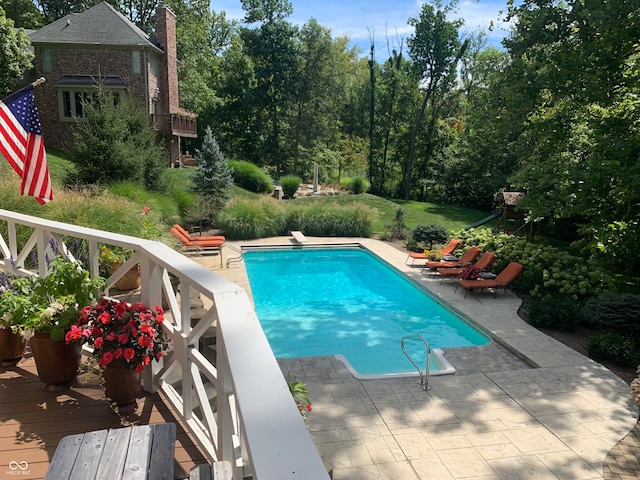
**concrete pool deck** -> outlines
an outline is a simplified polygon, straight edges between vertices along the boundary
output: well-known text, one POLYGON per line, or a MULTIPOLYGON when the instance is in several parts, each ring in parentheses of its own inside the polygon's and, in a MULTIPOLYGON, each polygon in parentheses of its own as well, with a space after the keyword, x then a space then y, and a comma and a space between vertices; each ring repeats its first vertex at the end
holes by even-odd
MULTIPOLYGON (((532 327, 518 317, 519 298, 511 292, 499 291, 495 299, 490 292, 464 294, 462 288, 455 292, 455 282, 421 274, 421 267, 405 266, 407 254, 386 243, 370 239, 318 238, 307 236, 308 245, 358 242, 427 288, 436 296, 475 322, 495 339, 490 346, 455 349, 445 355, 458 370, 455 374, 430 377, 428 391, 423 390, 416 377, 364 380, 355 379, 341 363, 332 357, 314 357, 279 361, 287 379, 305 382, 310 391, 314 410, 308 415, 310 432, 325 463, 332 469, 334 480, 403 479, 570 480, 639 478, 624 467, 638 451, 636 442, 627 447, 619 441, 637 425, 638 409, 632 403, 628 385, 609 370, 532 327), (608 455, 613 447, 623 448, 620 457, 608 455)), ((218 256, 200 256, 193 259, 250 292, 243 262, 232 263, 229 268, 221 268, 218 256)), ((244 245, 293 245, 291 237, 280 237, 240 243, 244 245)), ((223 260, 236 256, 235 252, 223 248, 223 260)))

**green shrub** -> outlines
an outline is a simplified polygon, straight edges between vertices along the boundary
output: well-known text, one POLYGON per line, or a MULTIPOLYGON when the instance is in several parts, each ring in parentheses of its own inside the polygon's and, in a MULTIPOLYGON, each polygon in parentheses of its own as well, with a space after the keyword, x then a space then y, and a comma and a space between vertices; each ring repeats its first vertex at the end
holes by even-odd
POLYGON ((588 298, 610 289, 611 279, 595 260, 578 257, 555 247, 527 240, 526 238, 501 234, 494 235, 489 229, 472 229, 468 231, 464 230, 454 233, 454 237, 458 238, 468 245, 475 244, 484 251, 491 251, 497 254, 497 259, 493 269, 500 271, 511 261, 519 262, 525 267, 518 284, 521 290, 539 298, 549 295, 563 296, 568 295, 575 299, 588 298))
POLYGON ((351 185, 351 189, 354 194, 358 194, 365 193, 369 189, 370 185, 369 181, 363 177, 357 176, 352 179, 351 185))
POLYGON ((575 299, 567 296, 562 296, 546 295, 541 298, 526 296, 523 302, 523 307, 527 314, 527 319, 528 323, 536 327, 549 328, 559 330, 569 330, 582 321, 582 315, 580 306, 575 299))
POLYGON ((637 344, 633 339, 628 336, 613 332, 607 332, 591 338, 588 345, 588 352, 590 357, 597 361, 610 361, 622 366, 636 366, 640 361, 640 353, 637 349, 637 344))
POLYGON ((261 197, 257 201, 243 198, 236 198, 230 201, 220 212, 218 218, 218 225, 223 231, 226 237, 233 240, 245 240, 276 236, 284 234, 284 211, 279 202, 271 197, 261 197))
POLYGON ((233 177, 235 185, 256 193, 273 193, 273 182, 269 175, 254 164, 246 161, 231 160, 227 163, 233 168, 233 177))
POLYGON ((286 197, 292 199, 294 197, 302 182, 300 178, 296 176, 285 176, 281 178, 280 183, 282 187, 283 192, 286 197))
POLYGON ((635 338, 640 338, 640 295, 629 294, 604 293, 588 300, 585 305, 583 311, 585 321, 591 326, 605 331, 612 332, 622 333, 631 335, 635 338))
POLYGON ((429 244, 429 249, 432 249, 434 243, 445 243, 449 238, 449 234, 443 226, 435 224, 421 224, 416 226, 412 233, 413 239, 418 243, 425 243, 429 244))

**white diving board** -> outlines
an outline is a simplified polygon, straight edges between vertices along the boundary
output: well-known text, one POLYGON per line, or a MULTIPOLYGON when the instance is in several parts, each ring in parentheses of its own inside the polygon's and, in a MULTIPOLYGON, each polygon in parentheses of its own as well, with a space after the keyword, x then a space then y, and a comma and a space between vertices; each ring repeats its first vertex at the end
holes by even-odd
POLYGON ((295 242, 300 244, 309 242, 308 241, 308 240, 305 236, 301 231, 291 231, 291 235, 293 236, 295 242))

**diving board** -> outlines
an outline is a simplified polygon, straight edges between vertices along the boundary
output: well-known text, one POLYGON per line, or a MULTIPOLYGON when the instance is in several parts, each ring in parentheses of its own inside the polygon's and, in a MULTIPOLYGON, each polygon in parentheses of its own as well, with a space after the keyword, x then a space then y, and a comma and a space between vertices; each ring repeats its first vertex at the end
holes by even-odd
POLYGON ((300 244, 309 242, 308 241, 308 240, 305 236, 301 231, 291 231, 291 235, 293 236, 295 242, 300 244))

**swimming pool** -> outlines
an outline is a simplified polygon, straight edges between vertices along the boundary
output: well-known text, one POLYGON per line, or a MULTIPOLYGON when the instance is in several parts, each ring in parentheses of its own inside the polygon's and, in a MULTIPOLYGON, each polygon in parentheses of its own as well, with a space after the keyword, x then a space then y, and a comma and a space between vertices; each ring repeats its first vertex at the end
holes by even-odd
MULTIPOLYGON (((402 336, 420 333, 428 341, 433 349, 485 345, 491 340, 434 299, 425 291, 401 273, 362 248, 297 248, 293 249, 260 249, 244 251, 244 259, 257 315, 276 358, 290 358, 331 355, 344 356, 357 375, 362 377, 395 374, 414 374, 416 370, 402 352, 400 344, 402 336)), ((416 363, 424 369, 425 346, 417 341, 407 341, 405 347, 416 363)), ((432 357, 432 373, 447 367, 432 357)))

